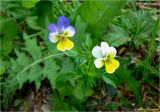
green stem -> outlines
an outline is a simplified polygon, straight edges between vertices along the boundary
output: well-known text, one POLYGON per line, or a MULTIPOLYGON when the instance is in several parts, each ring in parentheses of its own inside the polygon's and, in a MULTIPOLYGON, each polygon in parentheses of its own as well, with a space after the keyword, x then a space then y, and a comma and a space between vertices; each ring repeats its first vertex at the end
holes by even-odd
POLYGON ((21 71, 17 74, 20 74, 24 72, 30 68, 31 67, 35 65, 36 64, 40 63, 40 62, 50 58, 56 56, 62 55, 64 53, 57 53, 59 54, 55 54, 47 56, 36 61, 26 67, 21 71))
POLYGON ((42 31, 36 33, 28 36, 28 37, 32 38, 30 37, 34 37, 42 33, 46 32, 46 30, 42 30, 42 31))
POLYGON ((146 64, 149 65, 150 63, 150 59, 154 48, 154 44, 156 43, 154 43, 156 36, 156 34, 160 25, 160 18, 159 16, 154 27, 154 29, 152 33, 151 40, 151 41, 148 47, 148 53, 146 61, 146 64))

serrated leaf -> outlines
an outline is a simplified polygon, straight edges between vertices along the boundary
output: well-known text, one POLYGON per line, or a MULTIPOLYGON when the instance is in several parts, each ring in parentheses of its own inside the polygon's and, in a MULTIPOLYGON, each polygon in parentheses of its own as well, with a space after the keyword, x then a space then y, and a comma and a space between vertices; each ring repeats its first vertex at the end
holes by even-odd
POLYGON ((140 11, 131 11, 126 14, 122 15, 120 18, 120 23, 123 28, 128 32, 130 32, 130 36, 131 36, 135 46, 137 48, 141 45, 146 41, 146 43, 148 38, 149 40, 150 35, 152 30, 149 29, 155 25, 153 24, 154 22, 151 17, 150 13, 146 12, 148 11, 144 11, 138 10, 140 11))
POLYGON ((36 80, 35 82, 36 90, 38 90, 40 88, 41 84, 41 80, 36 80))
POLYGON ((53 89, 54 88, 56 87, 56 81, 55 81, 57 77, 59 74, 58 73, 59 67, 55 62, 53 59, 47 59, 49 60, 45 60, 44 65, 43 73, 45 78, 46 76, 49 80, 53 89))
POLYGON ((131 40, 131 36, 130 38, 127 31, 126 31, 121 27, 113 25, 111 28, 112 28, 112 30, 108 32, 108 34, 104 36, 105 37, 101 39, 103 39, 107 42, 112 46, 118 47, 124 44, 125 44, 131 40))
MULTIPOLYGON (((25 71, 26 72, 24 72, 20 74, 15 76, 16 77, 12 79, 14 80, 15 78, 16 84, 18 84, 19 87, 14 89, 21 89, 27 80, 26 76, 29 74, 25 71)), ((11 82, 10 84, 12 84, 11 82)))
MULTIPOLYGON (((22 70, 24 66, 25 67, 28 66, 30 62, 30 59, 24 55, 26 54, 22 52, 21 52, 16 49, 15 50, 15 54, 16 52, 17 59, 15 60, 11 58, 10 57, 11 65, 11 69, 12 73, 15 73, 16 74, 22 70)), ((11 74, 10 76, 12 76, 11 74)))
POLYGON ((111 23, 113 18, 119 13, 121 8, 125 5, 125 1, 123 0, 115 1, 107 0, 105 1, 86 1, 82 4, 80 8, 78 9, 81 16, 91 27, 91 31, 92 31, 97 35, 98 35, 102 34, 105 30, 105 29, 109 23, 111 23))
POLYGON ((23 34, 25 41, 26 49, 32 56, 34 60, 37 60, 41 58, 41 51, 37 44, 36 38, 31 38, 26 34, 25 33, 23 34))
MULTIPOLYGON (((35 84, 38 84, 42 79, 42 71, 43 73, 42 69, 43 70, 39 65, 35 65, 31 68, 33 69, 29 69, 31 70, 29 71, 27 76, 26 77, 26 78, 30 83, 34 81, 35 81, 35 84)), ((37 87, 37 89, 38 89, 38 88, 37 87)))
POLYGON ((62 64, 62 67, 59 73, 59 74, 63 74, 73 72, 74 68, 74 63, 70 60, 72 59, 67 58, 65 59, 64 60, 62 64))
POLYGON ((77 16, 75 23, 76 34, 74 38, 73 39, 73 40, 75 44, 76 45, 81 48, 82 47, 82 43, 84 42, 86 38, 86 34, 85 31, 87 27, 87 24, 82 20, 80 16, 77 16))

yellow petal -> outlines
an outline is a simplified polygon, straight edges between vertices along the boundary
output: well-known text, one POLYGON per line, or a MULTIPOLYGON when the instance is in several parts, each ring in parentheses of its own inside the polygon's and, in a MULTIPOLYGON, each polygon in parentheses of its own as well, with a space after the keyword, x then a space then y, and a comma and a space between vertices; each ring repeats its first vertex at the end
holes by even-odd
POLYGON ((118 61, 114 59, 112 59, 112 63, 115 69, 117 69, 119 66, 119 61, 118 61))
POLYGON ((67 38, 62 38, 64 39, 60 39, 57 45, 57 49, 63 51, 72 49, 74 45, 74 43, 67 38))
POLYGON ((115 70, 116 69, 119 67, 119 62, 117 60, 113 59, 110 60, 105 62, 105 66, 107 74, 108 73, 113 73, 115 70))
POLYGON ((71 50, 74 46, 74 44, 71 40, 67 39, 66 44, 66 48, 67 50, 71 50))
POLYGON ((107 55, 109 56, 106 56, 110 59, 114 57, 115 57, 116 53, 113 52, 107 55))
POLYGON ((114 68, 112 63, 108 62, 105 63, 106 72, 109 73, 113 73, 115 70, 115 68, 114 68))

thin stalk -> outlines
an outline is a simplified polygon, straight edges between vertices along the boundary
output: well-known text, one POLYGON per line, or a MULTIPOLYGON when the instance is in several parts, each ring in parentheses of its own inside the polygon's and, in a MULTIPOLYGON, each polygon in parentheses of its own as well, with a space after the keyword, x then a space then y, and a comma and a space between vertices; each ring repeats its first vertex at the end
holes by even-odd
POLYGON ((17 74, 18 75, 24 72, 30 68, 31 67, 41 62, 42 61, 43 61, 52 57, 62 55, 64 53, 59 53, 51 55, 50 55, 40 59, 34 62, 26 67, 17 74))
POLYGON ((154 27, 154 29, 151 36, 151 42, 149 43, 148 50, 148 54, 146 58, 146 64, 149 65, 151 60, 150 59, 153 52, 154 47, 155 43, 156 34, 160 26, 160 16, 159 16, 154 27))
POLYGON ((47 30, 43 30, 41 31, 36 33, 28 36, 28 37, 32 38, 31 37, 39 36, 38 35, 45 32, 47 30))

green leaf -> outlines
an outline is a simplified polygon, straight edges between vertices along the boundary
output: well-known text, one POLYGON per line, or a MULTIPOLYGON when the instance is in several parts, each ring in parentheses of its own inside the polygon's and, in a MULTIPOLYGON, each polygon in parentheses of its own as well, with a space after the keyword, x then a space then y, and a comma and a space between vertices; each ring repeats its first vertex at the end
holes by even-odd
POLYGON ((43 29, 39 26, 38 25, 38 17, 36 16, 30 16, 26 18, 27 25, 31 28, 36 30, 40 30, 43 29))
POLYGON ((41 0, 22 0, 21 3, 22 1, 22 6, 28 9, 30 9, 34 7, 35 7, 36 3, 40 1, 41 0))
POLYGON ((84 101, 82 100, 86 101, 85 100, 88 96, 92 95, 93 91, 93 90, 89 88, 85 88, 85 90, 83 89, 81 85, 79 85, 75 87, 72 91, 72 93, 76 99, 77 98, 79 100, 84 101))
POLYGON ((46 76, 49 80, 53 89, 54 88, 56 87, 56 79, 59 74, 58 73, 59 67, 55 62, 53 59, 47 59, 49 60, 45 60, 44 64, 44 68, 43 73, 45 78, 46 76))
POLYGON ((157 32, 160 30, 160 16, 158 17, 156 22, 152 33, 151 38, 148 49, 148 55, 146 57, 146 65, 150 65, 151 61, 151 58, 153 54, 155 47, 154 45, 156 44, 155 41, 157 32))
POLYGON ((93 31, 96 35, 100 35, 105 31, 108 24, 112 22, 112 20, 116 15, 120 13, 120 9, 124 6, 126 1, 125 0, 121 0, 115 1, 107 0, 105 1, 85 1, 81 6, 79 9, 79 12, 81 16, 91 27, 91 31, 93 31))
POLYGON ((73 40, 75 44, 76 45, 81 48, 82 47, 82 43, 85 42, 86 37, 87 33, 86 35, 85 31, 87 27, 87 24, 82 20, 80 16, 77 16, 75 23, 76 34, 74 38, 73 39, 73 40))
POLYGON ((23 35, 26 42, 25 41, 26 49, 31 55, 32 55, 34 60, 37 60, 41 58, 41 51, 37 44, 36 38, 32 38, 32 39, 26 34, 24 33, 23 35))
POLYGON ((91 35, 87 35, 85 42, 85 45, 89 48, 91 48, 93 43, 92 44, 92 40, 90 36, 91 35))
POLYGON ((0 41, 1 41, 0 44, 2 45, 0 45, 1 47, 0 48, 1 56, 7 56, 11 51, 13 47, 13 40, 18 33, 18 27, 15 20, 14 19, 10 19, 4 18, 2 19, 1 17, 0 22, 1 20, 0 30, 0 32, 1 30, 0 35, 2 35, 0 41))
POLYGON ((27 82, 28 79, 25 77, 29 74, 26 72, 27 71, 23 72, 23 74, 16 75, 15 78, 12 79, 12 82, 10 82, 10 86, 12 84, 15 79, 16 83, 14 84, 18 84, 18 87, 14 88, 17 89, 22 89, 23 85, 27 82))
POLYGON ((0 62, 0 76, 5 73, 5 68, 0 62))
POLYGON ((72 50, 68 50, 64 52, 67 56, 74 57, 78 55, 78 54, 77 50, 73 48, 72 50))
POLYGON ((112 25, 111 29, 112 28, 111 32, 110 30, 108 34, 104 36, 105 37, 101 39, 104 39, 106 41, 112 46, 118 47, 124 44, 125 44, 131 40, 131 39, 128 34, 128 32, 123 29, 123 28, 118 26, 112 25))
POLYGON ((113 87, 117 88, 117 87, 113 80, 108 77, 108 75, 104 74, 103 76, 102 74, 102 79, 108 84, 112 85, 113 87))
POLYGON ((36 89, 38 90, 40 86, 42 78, 42 74, 43 70, 42 69, 39 65, 36 65, 32 67, 32 70, 31 68, 27 76, 26 77, 27 81, 28 79, 30 83, 34 81, 35 81, 36 89))
POLYGON ((152 18, 151 19, 151 14, 146 11, 142 11, 141 10, 137 11, 129 11, 128 13, 121 15, 119 19, 120 19, 119 24, 122 27, 128 32, 129 32, 130 37, 132 37, 132 41, 133 41, 136 48, 140 48, 138 47, 144 43, 144 42, 148 42, 146 41, 151 37, 148 35, 151 35, 151 31, 152 31, 150 28, 154 27, 154 22, 152 18))
POLYGON ((66 73, 64 74, 59 74, 57 78, 56 79, 56 84, 58 85, 62 84, 63 86, 63 83, 67 81, 74 80, 80 77, 81 76, 79 76, 74 73, 66 73))
POLYGON ((59 74, 63 74, 73 72, 75 64, 74 66, 74 64, 71 59, 68 58, 64 59, 64 60, 62 64, 62 67, 59 73, 59 74))
POLYGON ((75 87, 72 92, 72 93, 78 100, 82 100, 84 98, 84 94, 82 88, 79 86, 75 87))
POLYGON ((38 22, 39 25, 44 28, 48 28, 47 27, 51 20, 53 23, 53 21, 55 18, 53 16, 54 13, 52 7, 52 2, 50 1, 41 1, 39 2, 38 2, 36 6, 37 8, 38 22))
POLYGON ((15 60, 11 58, 11 66, 12 64, 11 69, 14 73, 17 73, 23 69, 23 67, 24 67, 28 66, 31 61, 28 57, 26 57, 25 53, 21 52, 16 49, 15 50, 15 54, 16 52, 17 59, 15 60))

